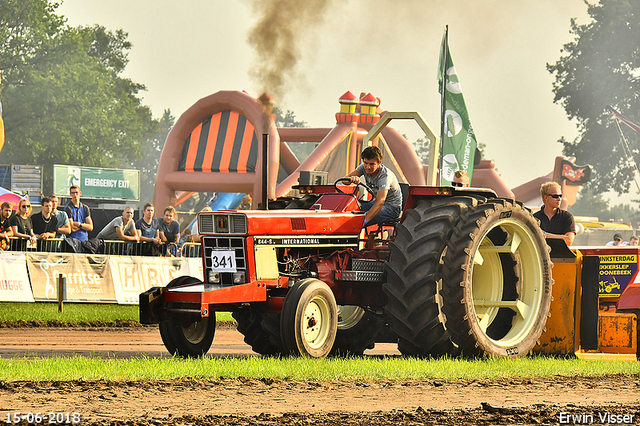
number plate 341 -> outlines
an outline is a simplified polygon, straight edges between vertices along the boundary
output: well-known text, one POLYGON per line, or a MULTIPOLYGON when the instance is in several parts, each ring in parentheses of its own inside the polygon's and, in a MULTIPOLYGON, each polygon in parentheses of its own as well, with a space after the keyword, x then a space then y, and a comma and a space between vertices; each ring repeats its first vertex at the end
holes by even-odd
POLYGON ((215 250, 211 252, 211 267, 212 271, 217 272, 236 272, 235 251, 233 250, 227 251, 223 251, 215 250))

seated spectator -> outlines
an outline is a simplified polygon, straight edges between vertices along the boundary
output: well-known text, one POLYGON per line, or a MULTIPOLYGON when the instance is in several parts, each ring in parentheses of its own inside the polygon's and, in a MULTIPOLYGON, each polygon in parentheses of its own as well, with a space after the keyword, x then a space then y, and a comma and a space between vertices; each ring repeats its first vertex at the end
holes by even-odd
POLYGON ((242 201, 238 209, 241 210, 249 210, 251 209, 252 199, 250 195, 248 194, 246 194, 242 199, 242 201))
MULTIPOLYGON (((33 231, 37 239, 44 240, 55 238, 58 227, 58 220, 52 213, 53 204, 49 197, 44 197, 41 201, 42 211, 32 216, 33 231)), ((40 246, 41 251, 46 251, 47 249, 43 250, 40 246)))
POLYGON ((59 200, 58 196, 54 194, 49 197, 52 202, 52 214, 57 218, 58 222, 58 228, 56 232, 56 238, 61 238, 71 233, 71 226, 67 214, 63 211, 58 210, 59 200))
POLYGON ((32 221, 30 215, 32 211, 31 205, 28 199, 21 199, 18 203, 18 209, 16 214, 11 217, 11 224, 14 236, 28 241, 28 244, 20 244, 21 249, 28 248, 29 245, 35 245, 37 241, 33 228, 32 221))
POLYGON ((606 246, 621 246, 622 244, 623 239, 621 235, 617 233, 613 235, 613 240, 606 243, 606 246))
POLYGON ((10 223, 10 219, 13 211, 10 203, 5 201, 0 207, 0 250, 5 250, 9 249, 10 243, 9 238, 13 236, 13 230, 10 223))
POLYGON ((632 236, 631 236, 629 241, 628 244, 630 246, 638 246, 639 244, 640 238, 634 235, 632 236))
POLYGON ((161 241, 168 246, 173 243, 177 246, 178 242, 179 244, 180 234, 179 223, 175 219, 176 215, 176 211, 173 206, 169 206, 164 209, 164 215, 162 219, 157 222, 158 226, 159 234, 161 241))
POLYGON ((123 212, 121 217, 118 217, 114 219, 108 224, 98 233, 97 238, 103 240, 139 241, 140 239, 137 232, 133 218, 134 212, 132 207, 126 207, 123 212))
POLYGON ((469 177, 466 171, 460 170, 458 170, 454 172, 454 176, 451 185, 457 187, 469 187, 469 177))

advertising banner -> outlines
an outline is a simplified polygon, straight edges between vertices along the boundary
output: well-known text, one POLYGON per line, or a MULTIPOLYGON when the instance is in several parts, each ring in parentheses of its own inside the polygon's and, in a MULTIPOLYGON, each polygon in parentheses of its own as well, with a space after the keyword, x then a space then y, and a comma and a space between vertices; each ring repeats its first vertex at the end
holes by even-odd
POLYGON ((57 301, 57 281, 60 274, 66 277, 66 301, 91 301, 112 302, 116 300, 112 278, 107 256, 101 256, 70 254, 27 254, 27 266, 31 281, 33 296, 38 301, 46 300, 57 301))
MULTIPOLYGON (((197 277, 198 271, 190 271, 190 262, 185 258, 173 258, 133 257, 115 256, 108 259, 113 276, 113 280, 117 302, 123 304, 138 304, 140 292, 141 293, 152 287, 161 287, 165 286, 173 279, 180 276, 185 276, 189 275, 197 277)), ((201 263, 200 259, 197 260, 201 263)))
POLYGON ((599 292, 600 296, 619 296, 630 282, 632 282, 636 276, 638 271, 638 253, 623 253, 617 254, 612 249, 610 254, 600 255, 599 285, 600 287, 599 292))
POLYGON ((129 200, 138 201, 140 197, 139 182, 139 170, 111 169, 83 167, 60 165, 54 165, 54 193, 59 196, 69 196, 69 186, 74 185, 79 186, 82 192, 82 197, 86 199, 98 199, 129 200))
POLYGON ((27 271, 25 253, 20 253, 0 252, 0 301, 9 302, 34 302, 34 301, 27 271))

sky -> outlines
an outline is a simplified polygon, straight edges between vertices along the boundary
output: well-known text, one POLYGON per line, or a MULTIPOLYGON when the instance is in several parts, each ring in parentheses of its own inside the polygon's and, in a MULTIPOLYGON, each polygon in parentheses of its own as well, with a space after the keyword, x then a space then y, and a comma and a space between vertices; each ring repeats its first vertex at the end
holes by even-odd
MULTIPOLYGON (((349 90, 353 93, 370 92, 381 99, 381 109, 391 111, 419 111, 434 130, 439 128, 440 98, 437 88, 437 70, 440 46, 445 24, 449 29, 449 44, 477 140, 486 145, 485 158, 494 160, 498 172, 510 188, 551 172, 555 157, 561 154, 560 136, 572 140, 578 135, 575 122, 570 122, 561 106, 553 103, 552 77, 545 66, 560 59, 563 44, 573 41, 569 21, 575 17, 578 23, 589 22, 584 0, 304 0, 173 0, 65 0, 58 10, 72 26, 100 24, 110 30, 124 29, 133 46, 129 53, 129 63, 123 75, 147 87, 141 95, 158 119, 166 108, 177 118, 199 99, 221 90, 244 90, 256 97, 266 90, 273 94, 277 107, 294 112, 298 120, 304 120, 312 127, 334 127, 339 96, 349 90), (274 46, 264 34, 264 29, 284 31, 286 44, 274 46), (282 79, 276 84, 264 81, 269 72, 282 79), (285 47, 286 56, 270 52, 285 47), (301 5, 307 5, 311 10, 300 10, 301 5)), ((414 140, 420 136, 417 124, 395 122, 391 125, 414 140)))

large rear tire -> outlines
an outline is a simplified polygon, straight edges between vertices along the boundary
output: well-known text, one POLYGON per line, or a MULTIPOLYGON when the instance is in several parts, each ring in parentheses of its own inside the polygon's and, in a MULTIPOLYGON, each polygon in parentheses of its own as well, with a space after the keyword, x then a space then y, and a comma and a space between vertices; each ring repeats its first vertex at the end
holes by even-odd
POLYGON ((420 200, 415 208, 405 211, 404 221, 396 226, 396 239, 390 244, 391 256, 386 266, 387 272, 387 280, 382 289, 389 299, 384 311, 389 318, 391 329, 399 337, 398 348, 404 355, 415 356, 435 356, 456 355, 458 349, 452 342, 444 324, 444 319, 441 312, 441 303, 439 288, 442 277, 442 267, 441 260, 451 236, 462 214, 478 203, 478 198, 462 196, 439 199, 420 200))
MULTIPOLYGON (((160 335, 165 346, 172 355, 182 357, 199 357, 205 355, 211 347, 215 333, 216 321, 215 312, 211 312, 209 317, 201 318, 193 315, 180 313, 170 313, 168 321, 164 321, 159 324, 160 335)), ((171 288, 189 284, 201 283, 196 277, 184 276, 172 280, 166 287, 171 288)))
POLYGON ((306 357, 323 358, 329 354, 334 344, 337 328, 337 306, 334 295, 328 285, 319 280, 310 278, 299 281, 288 291, 283 304, 280 327, 281 331, 283 347, 286 352, 306 357))
POLYGON ((532 350, 544 329, 550 308, 552 279, 548 247, 536 220, 526 208, 510 200, 490 199, 464 213, 449 243, 444 260, 443 284, 441 294, 447 329, 453 341, 465 356, 524 356, 532 350))

